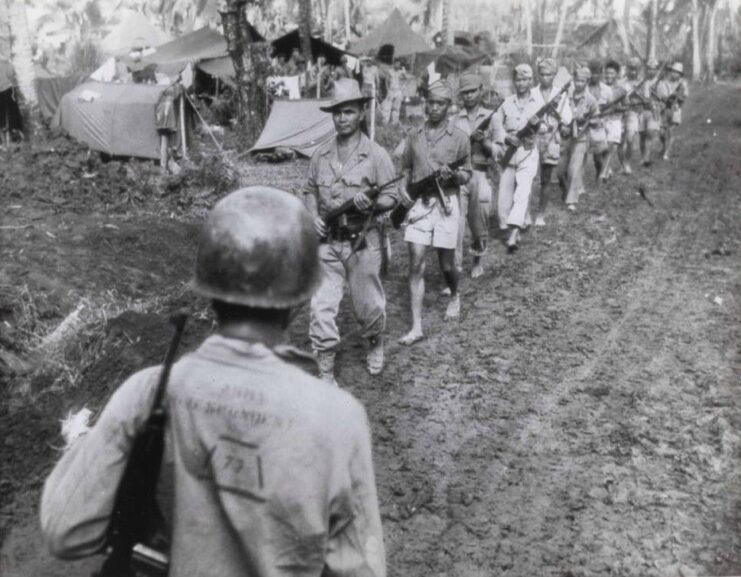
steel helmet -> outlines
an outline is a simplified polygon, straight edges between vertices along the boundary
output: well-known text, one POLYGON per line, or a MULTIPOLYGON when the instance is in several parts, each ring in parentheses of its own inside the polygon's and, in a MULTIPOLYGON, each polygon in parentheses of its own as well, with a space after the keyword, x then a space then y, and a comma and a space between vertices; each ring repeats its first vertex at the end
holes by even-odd
POLYGON ((290 308, 309 300, 320 283, 317 236, 313 228, 312 218, 298 198, 282 190, 264 186, 252 186, 232 192, 214 206, 202 228, 198 250, 193 288, 201 295, 228 303, 260 308, 290 308))

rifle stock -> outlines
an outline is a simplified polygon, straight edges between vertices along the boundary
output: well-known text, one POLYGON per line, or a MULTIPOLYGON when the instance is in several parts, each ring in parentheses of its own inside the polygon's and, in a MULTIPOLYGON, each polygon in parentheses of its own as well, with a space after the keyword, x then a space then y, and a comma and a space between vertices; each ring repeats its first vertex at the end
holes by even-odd
MULTIPOLYGON (((327 213, 324 219, 325 223, 329 224, 344 215, 352 212, 356 210, 353 198, 352 197, 327 213)), ((403 178, 403 175, 396 177, 380 186, 373 186, 363 191, 366 196, 373 201, 386 188, 399 181, 403 178)))

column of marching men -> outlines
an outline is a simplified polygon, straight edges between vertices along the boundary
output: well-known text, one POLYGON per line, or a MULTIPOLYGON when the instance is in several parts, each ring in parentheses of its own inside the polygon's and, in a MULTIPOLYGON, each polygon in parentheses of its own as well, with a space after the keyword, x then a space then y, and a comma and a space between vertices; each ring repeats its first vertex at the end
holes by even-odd
POLYGON ((496 219, 508 254, 519 250, 522 232, 530 226, 546 227, 546 210, 557 192, 568 211, 577 212, 580 199, 592 186, 585 181, 585 168, 593 161, 596 188, 618 174, 631 174, 637 164, 649 168, 656 154, 668 160, 687 91, 682 63, 665 64, 632 58, 626 63, 623 78, 619 62, 594 60, 568 74, 554 59, 546 58, 536 63, 535 72, 529 64, 518 64, 513 71, 514 93, 486 108, 481 76, 465 72, 458 81, 459 111, 453 112, 454 89, 445 78, 430 84, 425 95, 425 123, 408 130, 397 150, 404 179, 396 179, 390 155, 363 132, 369 98, 361 93, 355 81, 346 78, 337 82, 332 103, 323 110, 333 115, 337 136, 313 156, 303 192, 319 238, 322 282, 311 302, 310 338, 322 379, 335 383, 335 361, 341 339, 336 320, 347 283, 355 316, 367 341, 367 370, 375 376, 384 368, 385 296, 380 276, 390 220, 401 226, 408 249, 411 327, 397 342, 408 346, 422 340, 427 249, 435 249, 445 286, 441 294, 449 298, 444 318, 457 319, 461 309, 459 283, 463 268, 464 241, 469 231, 472 279, 484 275, 484 256, 489 249, 490 208, 493 204, 493 182, 497 176, 496 219))

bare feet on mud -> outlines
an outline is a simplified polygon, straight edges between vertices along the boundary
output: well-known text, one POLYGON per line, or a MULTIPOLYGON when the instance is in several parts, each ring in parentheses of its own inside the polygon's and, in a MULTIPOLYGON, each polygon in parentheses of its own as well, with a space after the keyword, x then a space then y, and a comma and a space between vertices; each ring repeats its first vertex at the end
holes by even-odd
POLYGON ((483 266, 480 262, 475 264, 474 264, 471 271, 471 278, 474 279, 479 278, 484 275, 484 270, 483 266))
POLYGON ((424 339, 424 335, 421 330, 412 329, 411 331, 399 339, 398 338, 398 343, 406 346, 410 346, 424 339))
POLYGON ((445 317, 448 320, 453 319, 457 319, 460 315, 460 295, 455 295, 451 300, 448 305, 446 310, 445 317))

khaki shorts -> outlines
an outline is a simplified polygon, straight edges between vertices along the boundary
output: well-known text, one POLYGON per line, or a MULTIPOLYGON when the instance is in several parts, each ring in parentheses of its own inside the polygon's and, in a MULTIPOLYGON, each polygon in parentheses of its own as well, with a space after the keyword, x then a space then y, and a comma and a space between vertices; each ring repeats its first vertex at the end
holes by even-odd
POLYGON ((589 127, 589 149, 591 153, 596 154, 602 153, 606 151, 608 147, 606 130, 604 126, 589 127))
POLYGON ((457 244, 458 230, 460 218, 460 210, 458 196, 450 196, 449 200, 450 214, 445 214, 437 200, 431 201, 429 205, 425 205, 421 199, 417 201, 410 211, 408 217, 408 223, 405 230, 404 241, 442 249, 455 249, 457 244))
POLYGON ((660 121, 652 110, 644 110, 640 112, 640 132, 651 131, 658 131, 660 128, 660 121))
POLYGON ((621 119, 617 118, 618 119, 609 119, 605 121, 605 127, 607 135, 607 143, 615 143, 619 144, 622 139, 622 131, 623 127, 621 119))

